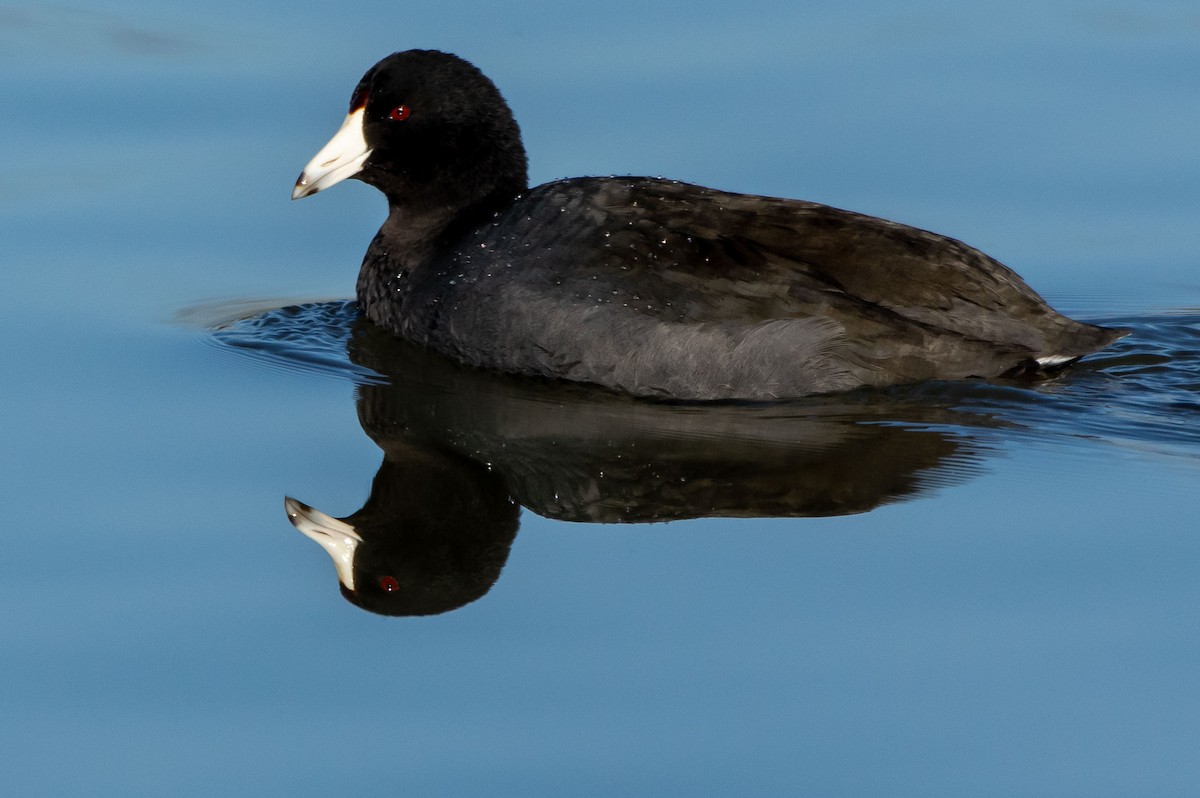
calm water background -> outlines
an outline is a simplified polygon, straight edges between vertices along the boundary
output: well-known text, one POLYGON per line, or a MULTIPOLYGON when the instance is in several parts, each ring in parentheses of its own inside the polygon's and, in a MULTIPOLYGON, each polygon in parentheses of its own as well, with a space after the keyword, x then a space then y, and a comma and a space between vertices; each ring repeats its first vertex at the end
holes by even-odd
POLYGON ((975 474, 918 499, 839 519, 704 520, 652 525, 563 524, 526 512, 504 576, 489 596, 455 613, 428 619, 388 619, 365 614, 339 599, 328 560, 289 528, 280 505, 285 492, 342 516, 361 506, 380 456, 357 422, 352 381, 337 369, 299 368, 218 346, 188 308, 349 296, 360 256, 385 211, 382 199, 358 183, 296 205, 287 201, 294 175, 338 124, 356 78, 382 54, 419 45, 466 55, 501 85, 525 131, 534 182, 575 174, 648 173, 754 193, 807 197, 962 237, 1014 267, 1062 309, 1087 318, 1164 325, 1185 342, 1199 308, 1200 12, 1188 2, 1034 2, 979 6, 945 2, 700 4, 376 3, 211 4, 190 8, 147 2, 0 6, 0 136, 6 154, 0 193, 0 326, 5 419, 0 457, 6 533, 0 571, 0 792, 6 795, 318 794, 368 791, 420 795, 1194 795, 1200 788, 1200 447, 1184 343, 1170 384, 1085 392, 1089 426, 1076 432, 1066 414, 1027 412, 1022 435, 995 435, 975 474))

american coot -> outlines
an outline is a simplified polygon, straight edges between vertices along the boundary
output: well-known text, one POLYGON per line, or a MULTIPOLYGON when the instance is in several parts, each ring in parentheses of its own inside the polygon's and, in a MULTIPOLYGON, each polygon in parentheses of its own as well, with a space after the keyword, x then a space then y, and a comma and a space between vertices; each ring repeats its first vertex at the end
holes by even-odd
POLYGON ((592 383, 638 395, 687 400, 780 398, 936 379, 984 378, 1059 368, 1114 341, 1125 332, 1076 322, 1055 312, 1010 269, 959 241, 900 224, 810 202, 736 194, 668 180, 639 177, 572 178, 528 188, 526 156, 516 121, 496 86, 471 63, 439 51, 415 50, 392 54, 370 69, 355 88, 343 126, 302 171, 292 197, 303 198, 353 176, 385 193, 390 213, 366 252, 357 284, 357 300, 366 317, 396 334, 472 366, 592 383))

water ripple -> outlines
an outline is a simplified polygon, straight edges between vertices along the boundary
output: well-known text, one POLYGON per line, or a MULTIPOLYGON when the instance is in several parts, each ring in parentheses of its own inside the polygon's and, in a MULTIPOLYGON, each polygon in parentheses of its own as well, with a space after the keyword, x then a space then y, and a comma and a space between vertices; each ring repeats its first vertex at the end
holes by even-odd
POLYGON ((279 300, 264 299, 215 302, 198 305, 183 310, 177 317, 180 322, 210 331, 209 343, 253 358, 274 367, 326 376, 349 379, 357 383, 375 383, 384 381, 383 377, 372 370, 350 360, 348 350, 352 329, 359 315, 352 300, 337 300, 287 303, 281 306, 279 300))
MULTIPOLYGON (((978 421, 980 427, 1005 429, 1014 435, 1031 436, 1042 442, 1100 441, 1127 448, 1190 458, 1200 457, 1200 310, 1188 309, 1153 314, 1103 318, 1099 323, 1130 328, 1132 333, 1105 351, 1084 360, 1055 379, 1033 383, 1012 381, 925 384, 879 392, 858 392, 852 400, 865 408, 885 397, 890 401, 944 409, 978 421)), ((214 345, 285 368, 348 379, 363 385, 385 381, 375 370, 350 360, 348 349, 358 315, 351 301, 329 301, 271 307, 270 301, 245 301, 193 308, 185 313, 192 323, 209 328, 214 345)), ((809 410, 818 399, 798 403, 809 410)))

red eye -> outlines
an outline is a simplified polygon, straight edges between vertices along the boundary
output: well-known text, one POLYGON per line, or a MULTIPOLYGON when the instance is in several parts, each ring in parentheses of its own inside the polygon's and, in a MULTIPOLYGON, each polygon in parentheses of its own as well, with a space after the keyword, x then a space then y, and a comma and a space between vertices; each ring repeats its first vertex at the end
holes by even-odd
POLYGON ((403 121, 409 117, 411 112, 410 108, 405 105, 399 105, 390 111, 389 118, 394 121, 403 121))
POLYGON ((384 576, 379 579, 379 587, 386 592, 393 592, 399 589, 399 583, 393 576, 384 576))

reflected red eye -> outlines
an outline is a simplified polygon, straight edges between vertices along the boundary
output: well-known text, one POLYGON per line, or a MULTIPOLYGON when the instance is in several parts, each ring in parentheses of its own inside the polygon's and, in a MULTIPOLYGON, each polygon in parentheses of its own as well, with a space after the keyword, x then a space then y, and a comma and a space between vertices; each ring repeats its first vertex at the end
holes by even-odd
POLYGON ((394 121, 403 121, 408 118, 411 112, 410 108, 405 105, 399 105, 390 111, 389 118, 394 121))
POLYGON ((399 583, 393 576, 385 576, 380 578, 379 583, 380 588, 386 592, 393 592, 399 589, 399 583))

